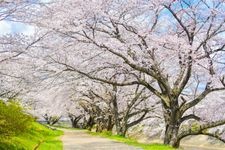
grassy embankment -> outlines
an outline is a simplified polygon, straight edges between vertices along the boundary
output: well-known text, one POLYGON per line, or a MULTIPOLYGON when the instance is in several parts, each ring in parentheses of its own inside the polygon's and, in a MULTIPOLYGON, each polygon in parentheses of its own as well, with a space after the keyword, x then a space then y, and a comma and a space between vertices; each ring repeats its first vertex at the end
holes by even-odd
POLYGON ((121 136, 116 135, 112 135, 112 133, 110 132, 94 133, 96 132, 87 132, 92 135, 99 136, 107 138, 114 140, 134 146, 142 148, 144 150, 175 150, 172 147, 163 145, 161 144, 151 144, 139 143, 135 140, 130 138, 126 138, 121 136))
POLYGON ((14 136, 8 139, 4 139, 3 141, 0 141, 0 150, 62 150, 62 143, 59 139, 59 136, 63 134, 63 132, 58 130, 52 130, 36 122, 32 122, 30 126, 27 131, 21 134, 17 135, 14 136))

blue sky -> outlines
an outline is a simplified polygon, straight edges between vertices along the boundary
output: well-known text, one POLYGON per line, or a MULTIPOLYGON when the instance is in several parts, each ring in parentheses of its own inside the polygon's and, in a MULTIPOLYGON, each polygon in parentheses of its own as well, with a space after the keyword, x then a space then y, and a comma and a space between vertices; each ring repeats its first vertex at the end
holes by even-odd
POLYGON ((17 22, 12 22, 4 20, 3 20, 1 21, 0 22, 0 35, 10 34, 13 33, 23 33, 27 35, 30 35, 34 33, 34 27, 32 27, 32 26, 17 22))
MULTIPOLYGON (((7 21, 7 19, 5 20, 1 20, 0 23, 0 36, 2 35, 14 33, 23 33, 27 35, 30 35, 34 33, 34 27, 27 25, 23 23, 17 22, 7 21)), ((48 3, 52 1, 53 0, 38 0, 43 3, 48 3)))

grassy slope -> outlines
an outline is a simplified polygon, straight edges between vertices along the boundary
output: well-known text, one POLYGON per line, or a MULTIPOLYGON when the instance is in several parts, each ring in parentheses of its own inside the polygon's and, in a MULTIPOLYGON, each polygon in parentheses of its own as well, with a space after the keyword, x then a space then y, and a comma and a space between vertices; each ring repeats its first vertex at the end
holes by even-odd
POLYGON ((175 150, 169 146, 167 146, 160 144, 149 144, 139 143, 135 140, 128 138, 120 137, 122 136, 113 135, 109 132, 97 133, 93 132, 89 132, 89 134, 94 135, 95 135, 111 139, 121 142, 125 143, 129 145, 135 146, 143 148, 143 150, 175 150))
POLYGON ((33 122, 29 130, 25 133, 15 136, 10 139, 3 141, 5 142, 0 142, 0 149, 20 150, 32 150, 38 147, 38 150, 62 150, 62 143, 58 138, 59 136, 63 134, 63 132, 62 131, 54 130, 56 131, 51 130, 40 124, 35 122, 33 122))

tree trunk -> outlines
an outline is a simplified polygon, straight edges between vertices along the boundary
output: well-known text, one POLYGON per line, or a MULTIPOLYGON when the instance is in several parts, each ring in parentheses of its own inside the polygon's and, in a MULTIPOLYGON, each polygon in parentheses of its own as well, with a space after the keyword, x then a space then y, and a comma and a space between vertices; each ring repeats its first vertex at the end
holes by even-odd
POLYGON ((117 135, 121 134, 120 133, 121 126, 119 118, 118 106, 117 102, 117 98, 115 93, 117 92, 117 87, 115 86, 113 86, 113 90, 114 94, 112 98, 112 105, 113 113, 115 121, 116 131, 117 135))
POLYGON ((121 136, 125 137, 126 136, 127 128, 126 126, 122 126, 120 133, 120 137, 121 136))
POLYGON ((163 108, 165 122, 166 126, 164 138, 164 144, 169 145, 170 145, 175 148, 178 148, 180 144, 180 140, 178 139, 178 135, 180 124, 181 115, 180 113, 179 106, 176 100, 174 101, 172 101, 171 106, 170 108, 166 107, 163 108))
POLYGON ((102 132, 104 129, 104 119, 97 119, 96 124, 96 132, 102 132))
POLYGON ((68 114, 68 118, 69 117, 73 128, 81 128, 78 126, 78 122, 82 119, 83 115, 76 116, 72 114, 68 114))
POLYGON ((120 133, 121 128, 120 123, 118 119, 115 119, 116 132, 118 136, 120 133))
POLYGON ((172 137, 172 133, 173 135, 172 130, 173 130, 172 127, 171 128, 169 124, 167 124, 166 127, 164 138, 164 144, 169 145, 172 137))
POLYGON ((178 148, 180 145, 180 140, 178 139, 178 135, 179 127, 171 125, 166 125, 166 128, 164 140, 164 144, 169 145, 170 145, 175 148, 178 148))
POLYGON ((90 131, 91 131, 95 123, 94 120, 94 118, 90 116, 87 122, 86 128, 90 131))
POLYGON ((70 121, 72 122, 72 127, 75 128, 79 128, 78 125, 79 119, 78 121, 75 119, 70 121))
POLYGON ((125 137, 126 133, 128 129, 127 123, 128 119, 126 115, 122 120, 121 123, 119 135, 125 137))
POLYGON ((112 131, 114 124, 112 120, 112 116, 110 115, 109 115, 107 123, 107 131, 112 131))

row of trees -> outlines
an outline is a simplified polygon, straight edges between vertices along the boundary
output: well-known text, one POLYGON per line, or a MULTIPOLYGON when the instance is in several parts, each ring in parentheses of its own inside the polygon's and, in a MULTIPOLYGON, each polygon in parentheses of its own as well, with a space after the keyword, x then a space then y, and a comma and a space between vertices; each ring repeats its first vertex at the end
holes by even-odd
POLYGON ((157 118, 157 113, 156 109, 160 107, 157 102, 152 99, 150 99, 150 95, 147 94, 145 88, 137 86, 137 87, 122 88, 115 86, 108 86, 103 84, 99 84, 97 89, 95 88, 89 89, 84 92, 80 91, 81 96, 79 96, 80 100, 78 101, 79 105, 85 112, 75 118, 78 119, 82 119, 82 114, 85 118, 85 113, 88 117, 87 122, 84 127, 88 127, 90 131, 94 124, 96 124, 96 131, 100 132, 104 130, 112 131, 114 125, 116 130, 116 134, 120 135, 125 136, 128 129, 138 124, 142 121, 151 118, 157 118), (135 88, 135 91, 132 89, 135 88))
MULTIPOLYGON (((181 141, 184 137, 201 134, 213 137, 224 142, 224 133, 221 127, 225 124, 225 119, 220 108, 225 102, 220 97, 225 89, 224 68, 224 51, 225 45, 224 41, 225 23, 225 4, 223 0, 216 0, 210 1, 198 0, 194 1, 190 0, 124 0, 120 1, 112 0, 87 1, 79 0, 60 0, 56 2, 26 2, 26 7, 13 7, 15 11, 19 8, 25 8, 7 18, 21 16, 16 20, 25 22, 35 27, 38 31, 29 38, 18 36, 17 42, 3 43, 2 52, 11 54, 0 60, 2 82, 6 83, 5 72, 9 73, 10 66, 18 62, 23 71, 13 69, 12 72, 19 75, 24 87, 29 88, 29 94, 23 95, 25 100, 32 98, 38 100, 32 104, 41 104, 40 98, 34 94, 41 90, 46 90, 46 86, 58 89, 63 96, 60 101, 54 102, 55 98, 45 96, 51 107, 69 115, 75 127, 81 118, 83 125, 90 128, 97 123, 97 131, 110 130, 115 126, 117 134, 124 135, 129 128, 149 118, 156 118, 164 121, 164 144, 169 144, 175 147, 179 147, 181 141), (76 84, 87 82, 84 87, 76 84), (27 12, 28 16, 20 12, 27 12), (221 130, 217 132, 211 128, 221 130), (207 110, 202 108, 212 108, 207 110)), ((1 3, 1 5, 9 6, 20 5, 21 0, 16 3, 1 3)), ((12 37, 1 37, 8 41, 12 41, 12 37)))

